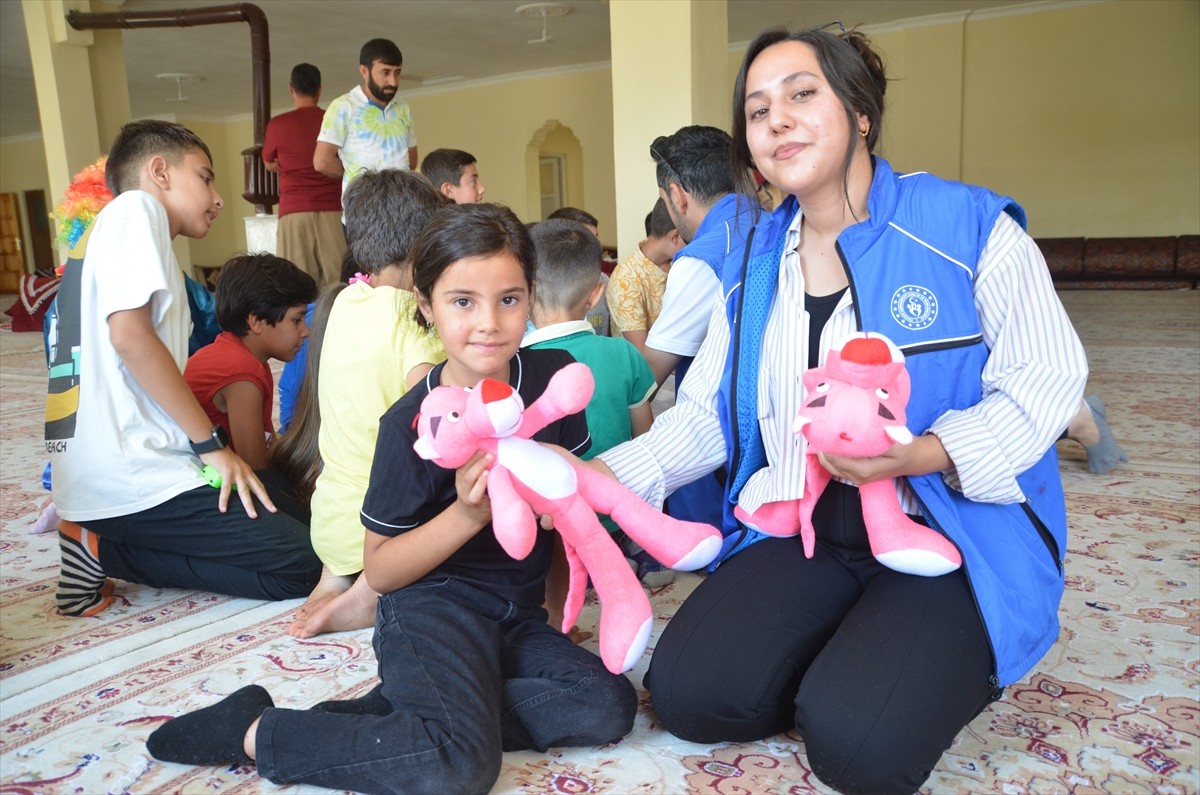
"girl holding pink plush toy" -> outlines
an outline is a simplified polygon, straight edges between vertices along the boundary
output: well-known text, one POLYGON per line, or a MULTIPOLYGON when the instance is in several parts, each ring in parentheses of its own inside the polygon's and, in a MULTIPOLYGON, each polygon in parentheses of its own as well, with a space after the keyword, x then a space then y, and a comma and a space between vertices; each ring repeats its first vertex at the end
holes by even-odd
MULTIPOLYGON (((529 407, 543 395, 555 374, 574 360, 560 350, 520 350, 533 286, 535 251, 527 230, 509 209, 480 203, 443 207, 415 243, 411 255, 421 321, 437 328, 448 357, 390 408, 381 421, 373 468, 361 518, 366 528, 363 575, 379 597, 374 642, 381 683, 363 699, 322 703, 310 710, 277 709, 266 689, 251 684, 211 706, 165 723, 146 743, 154 758, 200 766, 256 761, 259 774, 277 783, 297 783, 364 792, 486 792, 496 783, 503 751, 602 744, 622 738, 631 728, 637 707, 636 692, 625 676, 608 672, 600 659, 548 624, 543 604, 553 534, 537 531, 527 554, 519 561, 506 553, 491 530, 492 510, 487 491, 493 455, 476 452, 455 470, 421 458, 416 451, 418 412, 425 398, 438 386, 474 387, 486 378, 512 388, 529 407)), ((590 443, 583 410, 550 421, 533 439, 582 453, 590 443)))

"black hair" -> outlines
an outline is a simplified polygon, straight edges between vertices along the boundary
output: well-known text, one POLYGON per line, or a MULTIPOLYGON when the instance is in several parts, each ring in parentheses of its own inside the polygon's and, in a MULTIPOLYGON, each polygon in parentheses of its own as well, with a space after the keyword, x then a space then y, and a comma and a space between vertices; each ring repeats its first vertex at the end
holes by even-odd
POLYGON ((321 88, 322 84, 322 78, 319 68, 314 65, 306 63, 302 63, 293 67, 290 78, 290 84, 297 95, 308 97, 315 97, 321 88))
POLYGON ((657 163, 656 174, 658 186, 665 191, 670 183, 676 183, 702 205, 709 205, 735 189, 730 168, 730 136, 722 130, 709 126, 691 125, 682 128, 672 135, 658 137, 650 146, 651 157, 657 163))
POLYGON ((291 425, 268 449, 268 465, 281 473, 291 490, 292 495, 302 506, 309 507, 316 480, 324 467, 318 443, 321 418, 318 400, 318 389, 320 357, 328 318, 337 295, 347 286, 344 281, 329 286, 319 295, 313 308, 307 340, 307 355, 304 375, 296 398, 291 425))
MULTIPOLYGON (((532 292, 537 262, 536 252, 528 229, 510 209, 502 205, 486 203, 460 205, 452 204, 443 206, 421 233, 413 245, 411 252, 413 286, 419 297, 429 299, 437 281, 449 267, 460 260, 506 253, 512 254, 522 266, 527 285, 532 292)), ((419 324, 426 327, 428 323, 419 310, 416 317, 419 324)))
POLYGON ((363 45, 360 51, 360 64, 371 70, 374 62, 378 61, 389 66, 403 66, 402 53, 395 43, 388 39, 378 38, 370 40, 363 45))
POLYGON ((288 260, 266 253, 237 256, 227 261, 220 270, 216 287, 216 318, 222 329, 238 336, 249 334, 249 315, 253 315, 273 326, 283 319, 292 307, 307 305, 315 299, 318 291, 314 279, 288 260))
POLYGON ((598 227, 598 221, 595 216, 581 209, 572 207, 562 207, 552 212, 547 216, 546 220, 565 219, 579 223, 598 227))
POLYGON ((376 274, 391 265, 402 265, 408 260, 410 249, 420 232, 444 203, 441 196, 422 175, 409 171, 387 169, 378 172, 363 171, 349 184, 343 197, 346 225, 346 235, 350 251, 357 266, 366 274, 376 274))
POLYGON ((105 181, 112 194, 116 196, 125 191, 137 188, 140 183, 139 171, 147 159, 159 155, 172 164, 177 164, 191 151, 202 151, 212 164, 212 157, 209 148, 194 132, 176 123, 151 119, 128 122, 121 129, 110 148, 105 167, 105 181))
POLYGON ((647 236, 658 238, 666 237, 676 228, 664 201, 659 197, 647 219, 647 236))
POLYGON ((733 96, 732 121, 733 138, 731 156, 734 178, 740 193, 753 197, 758 189, 752 174, 753 163, 746 140, 745 94, 747 73, 756 58, 768 47, 786 41, 796 41, 811 46, 826 80, 844 108, 849 128, 843 167, 843 190, 848 195, 849 170, 859 135, 857 114, 865 115, 870 125, 865 142, 869 153, 874 151, 883 130, 884 97, 887 85, 886 70, 881 57, 872 49, 868 37, 855 30, 838 35, 819 28, 792 33, 781 27, 761 32, 749 45, 736 78, 733 96))
POLYGON ((537 256, 537 284, 534 301, 541 307, 559 310, 571 310, 582 304, 600 281, 603 252, 599 240, 581 223, 564 219, 552 219, 541 223, 530 232, 537 256))
POLYGON ((461 150, 443 148, 432 151, 423 158, 420 167, 420 172, 431 182, 435 189, 440 189, 442 184, 447 183, 458 187, 465 168, 477 162, 475 157, 469 153, 461 150))

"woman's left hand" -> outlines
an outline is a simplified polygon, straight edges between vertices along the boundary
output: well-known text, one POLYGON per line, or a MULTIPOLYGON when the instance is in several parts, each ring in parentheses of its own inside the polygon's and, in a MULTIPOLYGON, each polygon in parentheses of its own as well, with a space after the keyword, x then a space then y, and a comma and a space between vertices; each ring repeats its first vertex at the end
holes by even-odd
POLYGON ((907 445, 896 444, 880 455, 866 458, 818 454, 821 464, 836 477, 850 482, 857 486, 879 480, 909 475, 920 475, 948 470, 954 465, 936 435, 926 434, 914 438, 912 443, 907 445))

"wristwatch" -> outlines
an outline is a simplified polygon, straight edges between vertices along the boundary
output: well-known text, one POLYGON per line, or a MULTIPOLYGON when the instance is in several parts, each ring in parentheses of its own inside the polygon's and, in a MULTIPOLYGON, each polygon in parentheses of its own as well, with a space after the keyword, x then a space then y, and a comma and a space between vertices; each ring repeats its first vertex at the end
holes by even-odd
POLYGON ((210 438, 200 442, 189 441, 192 451, 198 456, 226 448, 229 443, 229 439, 223 427, 219 425, 213 426, 210 438))

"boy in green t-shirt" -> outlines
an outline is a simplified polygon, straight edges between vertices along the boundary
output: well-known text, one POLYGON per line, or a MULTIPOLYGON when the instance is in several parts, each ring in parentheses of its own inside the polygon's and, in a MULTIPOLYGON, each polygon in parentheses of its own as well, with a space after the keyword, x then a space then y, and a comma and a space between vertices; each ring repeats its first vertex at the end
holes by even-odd
MULTIPOLYGON (((537 268, 531 319, 536 329, 527 335, 523 344, 529 348, 563 348, 592 370, 596 389, 584 412, 593 444, 584 458, 591 458, 648 430, 652 420, 650 401, 656 385, 651 369, 636 347, 624 339, 597 335, 584 316, 602 297, 604 286, 600 279, 601 246, 597 238, 583 225, 573 221, 553 219, 538 224, 530 231, 537 251, 537 268)), ((656 588, 674 580, 674 571, 661 565, 621 533, 615 536, 645 585, 656 588)), ((615 526, 605 522, 611 533, 615 526)))

